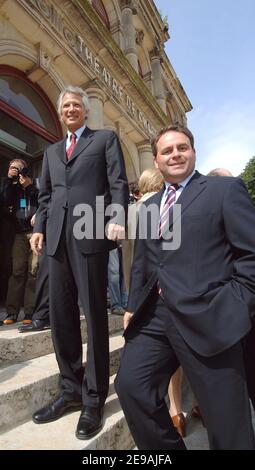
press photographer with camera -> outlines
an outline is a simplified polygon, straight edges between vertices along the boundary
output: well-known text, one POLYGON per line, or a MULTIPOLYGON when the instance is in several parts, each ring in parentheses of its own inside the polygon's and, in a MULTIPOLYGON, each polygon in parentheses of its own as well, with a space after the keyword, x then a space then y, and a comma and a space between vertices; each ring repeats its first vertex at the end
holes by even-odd
POLYGON ((3 187, 2 196, 3 204, 11 219, 15 230, 15 237, 12 252, 12 273, 9 279, 6 302, 6 317, 3 322, 4 325, 9 325, 17 321, 20 309, 24 304, 24 311, 25 315, 23 323, 31 323, 34 306, 34 302, 35 284, 38 260, 36 255, 32 254, 29 241, 32 235, 31 219, 38 207, 38 190, 33 182, 29 172, 27 163, 21 159, 15 159, 10 162, 7 177, 3 187))

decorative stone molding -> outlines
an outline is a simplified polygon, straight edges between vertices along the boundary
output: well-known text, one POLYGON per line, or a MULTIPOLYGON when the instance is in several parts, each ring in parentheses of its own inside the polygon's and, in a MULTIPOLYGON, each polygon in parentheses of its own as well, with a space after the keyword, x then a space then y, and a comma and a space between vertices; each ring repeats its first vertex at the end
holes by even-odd
MULTIPOLYGON (((35 51, 34 48, 29 45, 24 44, 18 41, 10 39, 1 39, 0 44, 0 56, 9 55, 14 55, 16 54, 26 58, 32 61, 33 62, 37 62, 37 56, 35 51)), ((16 65, 12 64, 10 64, 14 66, 16 65)))
POLYGON ((143 75, 143 79, 147 84, 147 82, 151 82, 152 78, 152 73, 153 72, 149 71, 147 73, 143 75))
POLYGON ((166 95, 165 95, 167 100, 170 101, 173 99, 173 93, 169 90, 166 91, 166 95))
POLYGON ((120 0, 120 6, 121 10, 126 9, 124 8, 128 8, 132 10, 132 14, 136 15, 137 13, 137 9, 135 5, 134 4, 133 0, 120 0))
POLYGON ((142 30, 136 30, 136 44, 140 46, 142 45, 144 38, 144 31, 142 30))
POLYGON ((122 27, 121 23, 119 19, 117 19, 111 26, 111 33, 114 34, 122 31, 122 27))
POLYGON ((34 82, 38 82, 41 78, 50 72, 52 59, 51 55, 48 53, 44 47, 42 47, 41 43, 35 44, 35 48, 37 52, 37 63, 30 68, 26 73, 28 78, 34 82))
POLYGON ((151 147, 151 145, 150 140, 147 139, 137 144, 137 147, 138 151, 147 151, 152 152, 151 147))
POLYGON ((45 48, 40 44, 39 44, 35 46, 37 48, 38 52, 38 64, 41 68, 47 72, 49 71, 52 59, 51 55, 47 52, 45 48))
POLYGON ((151 93, 153 92, 152 81, 152 73, 153 72, 149 71, 147 73, 143 75, 143 80, 150 91, 151 93))
POLYGON ((160 47, 156 46, 149 52, 149 53, 151 60, 155 59, 159 59, 161 62, 162 58, 162 49, 160 47))

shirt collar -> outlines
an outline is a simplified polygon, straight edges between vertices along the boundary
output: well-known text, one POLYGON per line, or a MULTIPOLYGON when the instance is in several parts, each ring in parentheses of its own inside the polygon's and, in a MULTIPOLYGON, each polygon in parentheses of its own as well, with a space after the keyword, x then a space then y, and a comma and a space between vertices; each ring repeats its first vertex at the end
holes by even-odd
MULTIPOLYGON (((83 126, 75 131, 75 132, 77 139, 78 141, 84 131, 86 127, 86 125, 83 125, 83 126)), ((68 130, 67 133, 67 140, 70 141, 71 141, 71 137, 73 133, 68 130)))
MULTIPOLYGON (((195 173, 195 168, 192 173, 186 178, 182 181, 178 183, 178 186, 184 188, 185 188, 188 183, 195 173)), ((172 185, 172 183, 165 181, 165 189, 169 188, 168 187, 172 185)))

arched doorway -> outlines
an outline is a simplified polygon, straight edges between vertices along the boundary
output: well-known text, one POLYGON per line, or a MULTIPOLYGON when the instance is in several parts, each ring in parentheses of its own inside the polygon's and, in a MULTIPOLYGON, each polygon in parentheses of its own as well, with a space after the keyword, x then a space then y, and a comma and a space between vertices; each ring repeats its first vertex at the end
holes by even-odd
MULTIPOLYGON (((34 178, 38 178, 41 168, 42 159, 45 148, 62 137, 62 129, 56 112, 48 98, 39 86, 35 85, 28 79, 24 73, 12 67, 5 65, 0 65, 0 191, 7 175, 9 163, 12 159, 21 158, 27 162, 30 168, 30 173, 34 178)), ((14 227, 9 218, 8 208, 3 205, 0 209, 0 222, 1 226, 0 237, 0 301, 3 306, 7 290, 8 280, 12 267, 11 258, 11 251, 15 233, 14 227)))
POLYGON ((56 112, 47 96, 40 87, 29 80, 24 73, 12 67, 5 65, 0 65, 0 179, 6 176, 9 161, 14 158, 22 158, 26 160, 30 167, 34 177, 38 177, 40 172, 42 156, 45 149, 50 144, 58 140, 62 137, 62 129, 56 112))

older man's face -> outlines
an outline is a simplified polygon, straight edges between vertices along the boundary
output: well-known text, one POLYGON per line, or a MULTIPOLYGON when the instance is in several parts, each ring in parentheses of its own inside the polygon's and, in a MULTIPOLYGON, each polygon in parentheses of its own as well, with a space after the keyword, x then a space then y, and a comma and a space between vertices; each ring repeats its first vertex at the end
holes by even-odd
POLYGON ((70 132, 74 132, 85 124, 86 116, 86 111, 81 96, 71 93, 66 93, 63 98, 62 102, 60 118, 64 122, 67 128, 70 132))

